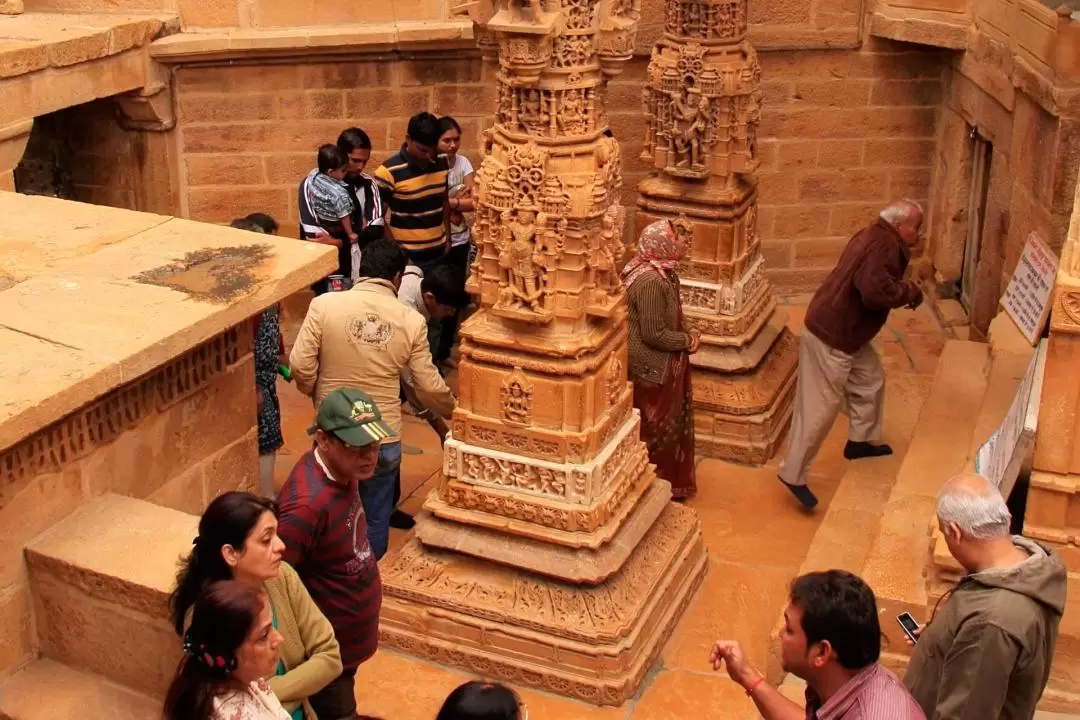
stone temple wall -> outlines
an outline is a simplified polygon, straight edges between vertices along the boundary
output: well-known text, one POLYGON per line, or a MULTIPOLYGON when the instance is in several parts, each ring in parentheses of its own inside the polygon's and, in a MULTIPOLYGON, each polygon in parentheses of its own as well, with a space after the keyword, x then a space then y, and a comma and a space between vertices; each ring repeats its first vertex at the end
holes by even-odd
MULTIPOLYGON (((1076 64, 1069 53, 1080 25, 1023 0, 920 0, 920 4, 839 0, 752 0, 748 5, 749 38, 761 57, 764 100, 758 138, 761 159, 758 227, 769 275, 780 293, 812 292, 826 275, 851 232, 872 219, 883 202, 902 195, 927 202, 930 218, 924 254, 932 261, 942 281, 955 282, 961 274, 970 170, 967 133, 973 125, 995 144, 972 327, 976 333, 987 325, 1026 234, 1035 229, 1056 249, 1062 242, 1077 165, 1076 64)), ((25 0, 26 12, 175 12, 182 33, 155 41, 149 52, 166 72, 176 114, 163 133, 119 129, 111 102, 98 101, 74 109, 84 142, 77 143, 77 199, 220 222, 259 208, 282 218, 286 234, 296 233, 295 186, 312 164, 317 146, 353 123, 370 131, 375 147, 373 166, 399 147, 409 115, 421 109, 456 116, 465 131, 464 151, 474 159, 494 106, 494 68, 482 65, 462 3, 452 0, 353 0, 109 0, 25 0)), ((664 30, 664 0, 642 0, 635 58, 607 90, 609 121, 623 148, 623 205, 633 206, 647 166, 638 159, 645 126, 640 97, 650 48, 664 30)))
POLYGON ((973 159, 970 133, 973 128, 992 145, 987 196, 970 315, 971 330, 982 337, 998 310, 998 302, 1016 267, 1027 236, 1033 231, 1056 252, 1061 253, 1073 208, 1073 194, 1080 165, 1080 120, 1060 112, 1056 115, 1030 95, 1000 82, 1000 70, 990 61, 959 63, 950 71, 939 117, 938 142, 934 155, 935 189, 929 209, 932 219, 927 250, 940 280, 955 281, 961 277, 966 235, 973 219, 968 212, 973 159))
MULTIPOLYGON (((860 51, 761 51, 765 97, 759 147, 762 160, 759 223, 768 270, 781 292, 813 291, 832 266, 852 231, 867 222, 890 197, 910 196, 925 200, 929 196, 938 104, 942 96, 943 67, 938 53, 873 39, 860 51)), ((424 110, 455 116, 465 132, 464 151, 477 167, 481 130, 490 126, 494 103, 493 67, 483 65, 477 53, 466 51, 393 61, 361 59, 328 63, 182 67, 176 73, 182 214, 198 220, 222 222, 258 209, 284 219, 283 235, 296 232, 296 184, 312 166, 318 143, 333 141, 340 130, 354 122, 371 134, 374 147, 371 169, 401 145, 409 115, 424 110)), ((634 207, 637 183, 646 176, 648 166, 639 160, 645 127, 640 103, 648 57, 638 56, 608 87, 610 124, 623 149, 623 205, 634 207)))
POLYGON ((22 560, 24 545, 93 497, 109 493, 147 499, 155 503, 198 515, 212 497, 231 489, 254 490, 257 486, 256 406, 250 323, 224 333, 152 372, 114 390, 10 448, 0 451, 0 675, 30 659, 38 647, 26 567, 22 560))

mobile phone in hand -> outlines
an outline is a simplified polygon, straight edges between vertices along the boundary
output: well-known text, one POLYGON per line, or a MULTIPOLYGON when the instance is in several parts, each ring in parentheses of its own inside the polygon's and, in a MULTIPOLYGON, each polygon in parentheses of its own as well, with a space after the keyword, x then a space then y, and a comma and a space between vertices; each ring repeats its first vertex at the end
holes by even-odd
POLYGON ((915 632, 919 629, 919 625, 912 615, 908 611, 897 616, 897 620, 906 636, 914 643, 918 644, 918 638, 915 632))

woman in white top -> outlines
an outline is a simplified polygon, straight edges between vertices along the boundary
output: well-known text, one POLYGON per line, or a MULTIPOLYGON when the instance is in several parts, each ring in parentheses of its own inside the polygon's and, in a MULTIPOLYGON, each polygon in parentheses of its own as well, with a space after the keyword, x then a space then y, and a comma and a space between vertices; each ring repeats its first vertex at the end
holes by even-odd
POLYGON ((290 716, 270 690, 264 678, 273 674, 278 663, 282 637, 274 628, 272 615, 266 595, 250 585, 234 581, 221 581, 206 587, 195 602, 190 627, 184 638, 184 656, 166 696, 163 715, 165 720, 289 720, 290 716))
MULTIPOLYGON (((460 290, 463 290, 475 252, 467 215, 475 210, 474 201, 475 172, 470 160, 459 152, 461 145, 462 133, 460 125, 450 115, 439 119, 440 129, 439 152, 446 155, 449 167, 448 182, 448 197, 451 244, 447 263, 459 273, 460 290)), ((437 367, 447 361, 456 338, 456 333, 460 312, 443 321, 438 345, 434 353, 433 358, 437 367)))

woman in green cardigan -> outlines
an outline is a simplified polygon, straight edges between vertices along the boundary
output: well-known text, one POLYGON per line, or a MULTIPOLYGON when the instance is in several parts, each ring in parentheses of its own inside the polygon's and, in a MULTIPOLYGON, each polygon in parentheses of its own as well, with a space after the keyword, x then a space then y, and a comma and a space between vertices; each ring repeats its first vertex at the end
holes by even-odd
POLYGON ((195 600, 202 589, 213 582, 232 579, 261 588, 269 598, 274 626, 283 638, 277 674, 269 680, 269 686, 294 720, 316 717, 305 701, 340 675, 342 668, 339 647, 329 622, 315 604, 293 568, 281 560, 284 545, 277 535, 276 506, 273 501, 245 492, 227 492, 214 500, 203 514, 191 554, 180 562, 176 586, 169 600, 173 624, 178 635, 183 636, 195 600))

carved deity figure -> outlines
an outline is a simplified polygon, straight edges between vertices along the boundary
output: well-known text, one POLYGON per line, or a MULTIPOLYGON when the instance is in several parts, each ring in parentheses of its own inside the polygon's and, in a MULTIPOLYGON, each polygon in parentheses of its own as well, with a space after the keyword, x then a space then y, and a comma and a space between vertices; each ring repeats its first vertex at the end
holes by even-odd
POLYGON ((706 28, 704 13, 704 8, 696 3, 687 5, 683 5, 683 30, 689 36, 694 37, 703 35, 706 28))
POLYGON ((676 120, 678 124, 675 136, 677 155, 678 153, 677 167, 689 167, 695 170, 703 169, 704 165, 701 161, 701 150, 703 139, 708 123, 709 101, 694 84, 685 88, 685 97, 681 98, 677 92, 671 94, 676 120))
POLYGON ((561 105, 558 116, 559 125, 566 133, 575 134, 584 132, 585 118, 585 112, 584 100, 580 90, 570 89, 563 94, 561 105))
POLYGON ((464 462, 469 476, 475 479, 481 479, 484 477, 484 473, 480 457, 475 455, 467 454, 464 457, 464 462))
POLYGON ((536 213, 532 210, 518 208, 512 221, 506 222, 504 226, 508 238, 499 257, 500 267, 507 272, 507 287, 512 299, 511 306, 526 307, 534 311, 540 310, 541 288, 541 277, 538 269, 542 261, 537 235, 538 230, 536 213))
POLYGON ((652 99, 652 90, 647 84, 642 90, 642 100, 643 114, 645 118, 645 141, 641 156, 641 160, 650 160, 655 142, 655 127, 656 117, 653 106, 652 99))
POLYGON ((553 471, 547 468, 538 468, 540 485, 539 490, 544 493, 560 496, 565 496, 565 483, 558 478, 553 471))
POLYGON ((528 424, 531 414, 531 396, 518 381, 513 381, 505 388, 503 408, 505 419, 518 424, 528 424))
POLYGON ((520 109, 518 115, 522 125, 528 130, 538 131, 542 132, 549 119, 549 114, 545 112, 543 99, 539 91, 535 89, 530 89, 522 95, 520 109))
POLYGON ((612 205, 603 216, 598 260, 595 270, 596 284, 598 288, 612 289, 619 286, 619 276, 617 268, 617 257, 621 244, 617 224, 619 214, 616 210, 617 205, 612 205))

